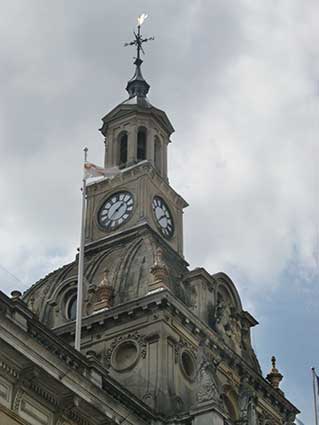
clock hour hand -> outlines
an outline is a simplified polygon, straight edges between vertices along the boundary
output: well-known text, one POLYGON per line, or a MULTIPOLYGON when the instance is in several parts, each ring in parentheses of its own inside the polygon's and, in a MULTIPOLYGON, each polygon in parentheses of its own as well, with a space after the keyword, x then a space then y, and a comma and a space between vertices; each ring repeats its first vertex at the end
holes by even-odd
POLYGON ((124 204, 124 203, 125 202, 121 201, 120 205, 116 208, 112 215, 111 214, 110 220, 112 220, 112 218, 120 209, 124 204))
POLYGON ((160 217, 159 216, 158 221, 160 221, 167 216, 166 215, 165 213, 160 217))

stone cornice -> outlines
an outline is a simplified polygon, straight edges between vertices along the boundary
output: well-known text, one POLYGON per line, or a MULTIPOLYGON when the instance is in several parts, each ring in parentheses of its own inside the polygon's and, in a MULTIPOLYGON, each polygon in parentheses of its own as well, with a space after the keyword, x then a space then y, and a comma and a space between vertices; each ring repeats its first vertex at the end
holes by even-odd
POLYGON ((13 423, 24 425, 29 425, 26 421, 17 415, 16 413, 0 404, 0 411, 1 411, 7 415, 10 418, 16 422, 13 423))
MULTIPOLYGON (((298 409, 284 397, 281 393, 277 391, 242 358, 229 347, 224 342, 218 334, 192 313, 186 305, 175 297, 169 290, 162 290, 161 292, 153 293, 141 298, 137 298, 126 303, 116 306, 109 310, 94 314, 83 319, 83 327, 90 329, 95 326, 103 327, 107 321, 112 320, 116 321, 121 318, 130 317, 136 313, 153 311, 157 309, 169 309, 174 316, 179 318, 184 327, 198 339, 208 339, 210 348, 215 352, 218 353, 219 357, 231 367, 237 369, 239 375, 248 374, 252 385, 259 391, 263 392, 266 398, 275 406, 291 412, 298 413, 298 409)), ((74 323, 69 323, 54 330, 59 334, 74 333, 74 323)))
POLYGON ((143 235, 143 232, 149 232, 154 238, 159 243, 174 257, 176 261, 180 262, 182 266, 187 267, 189 266, 185 259, 181 256, 146 222, 142 222, 126 230, 122 231, 116 232, 103 238, 85 244, 85 255, 90 254, 94 254, 103 250, 103 251, 109 248, 114 248, 114 243, 126 243, 131 240, 136 240, 137 237, 143 235))
POLYGON ((103 124, 102 128, 100 130, 105 137, 106 135, 107 129, 113 123, 117 121, 125 120, 129 117, 136 116, 151 116, 164 128, 167 133, 168 138, 174 131, 174 129, 170 121, 165 112, 151 105, 147 108, 142 107, 136 104, 131 105, 123 102, 114 108, 102 118, 103 124))
POLYGON ((113 187, 118 187, 122 180, 125 184, 130 178, 133 179, 140 177, 144 175, 149 176, 153 179, 157 187, 163 187, 164 192, 168 193, 171 198, 176 200, 177 205, 181 208, 184 208, 188 206, 188 204, 170 185, 157 171, 150 161, 146 160, 140 162, 122 170, 121 173, 116 176, 112 179, 107 178, 103 178, 87 183, 88 193, 89 198, 91 191, 101 191, 105 192, 105 186, 108 186, 108 192, 110 192, 113 187))
MULTIPOLYGON (((90 329, 94 326, 103 327, 105 323, 110 320, 116 321, 123 316, 129 317, 138 311, 144 314, 150 311, 167 309, 182 323, 184 327, 198 339, 207 339, 210 347, 224 362, 237 370, 240 375, 248 374, 252 385, 259 391, 277 408, 291 412, 298 413, 298 411, 282 394, 278 392, 241 357, 231 350, 215 332, 190 311, 188 307, 179 300, 168 290, 150 294, 144 297, 135 299, 105 311, 83 318, 83 326, 90 329)), ((96 361, 91 361, 79 353, 40 323, 21 300, 11 300, 0 291, 0 315, 4 316, 23 331, 28 333, 49 352, 70 369, 89 378, 93 375, 100 377, 100 386, 109 389, 115 399, 119 399, 143 418, 154 419, 153 413, 141 402, 108 375, 106 369, 96 361)), ((74 321, 55 329, 56 334, 74 334, 74 321)))
MULTIPOLYGON (((21 300, 12 300, 0 291, 0 338, 23 355, 42 366, 46 372, 59 382, 65 385, 70 389, 74 382, 78 383, 79 397, 82 391, 84 396, 87 392, 87 388, 91 388, 90 395, 87 394, 87 400, 96 397, 97 401, 96 406, 100 405, 103 398, 113 399, 110 409, 115 411, 118 405, 117 400, 122 400, 125 409, 130 409, 139 419, 130 423, 147 423, 157 418, 147 406, 108 375, 107 371, 100 363, 88 359, 62 340, 41 324, 21 300), (31 336, 33 344, 25 343, 31 336), (110 390, 107 393, 101 390, 106 387, 110 390), (37 345, 42 347, 37 349, 37 345)), ((119 418, 124 417, 119 412, 119 418)))

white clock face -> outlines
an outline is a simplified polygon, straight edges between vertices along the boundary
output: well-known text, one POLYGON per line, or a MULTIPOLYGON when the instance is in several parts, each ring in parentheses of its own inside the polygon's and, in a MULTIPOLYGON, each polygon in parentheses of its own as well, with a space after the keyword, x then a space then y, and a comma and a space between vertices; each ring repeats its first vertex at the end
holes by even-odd
POLYGON ((162 233, 166 238, 170 238, 173 236, 174 230, 174 225, 171 213, 170 213, 169 209, 163 199, 158 196, 155 196, 152 203, 152 206, 156 221, 162 233))
POLYGON ((106 200, 99 211, 98 216, 98 220, 100 225, 107 230, 111 230, 119 226, 125 222, 129 219, 133 211, 134 202, 132 194, 128 192, 119 192, 112 195, 106 200))

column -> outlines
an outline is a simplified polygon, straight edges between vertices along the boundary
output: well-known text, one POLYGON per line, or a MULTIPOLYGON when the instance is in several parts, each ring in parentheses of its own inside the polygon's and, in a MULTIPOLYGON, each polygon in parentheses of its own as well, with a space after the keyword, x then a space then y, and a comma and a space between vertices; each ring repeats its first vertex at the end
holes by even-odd
POLYGON ((136 163, 137 149, 137 130, 136 126, 131 126, 127 129, 128 137, 128 166, 132 165, 136 163))
POLYGON ((155 132, 153 128, 148 128, 147 131, 147 158, 151 163, 154 167, 155 166, 154 159, 154 150, 155 136, 155 132))

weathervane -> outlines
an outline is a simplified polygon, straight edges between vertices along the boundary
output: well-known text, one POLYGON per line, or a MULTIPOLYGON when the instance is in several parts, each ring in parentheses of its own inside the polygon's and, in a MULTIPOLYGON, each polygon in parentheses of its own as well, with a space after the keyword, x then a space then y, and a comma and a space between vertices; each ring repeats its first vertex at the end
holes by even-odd
POLYGON ((145 53, 142 46, 143 42, 144 43, 151 40, 154 40, 154 37, 144 38, 142 36, 140 32, 141 26, 145 20, 148 16, 147 14, 143 13, 137 19, 137 34, 134 30, 133 33, 135 37, 135 40, 124 44, 124 46, 136 46, 137 48, 137 55, 136 59, 134 63, 139 66, 142 62, 141 58, 140 57, 141 50, 144 55, 145 53))
POLYGON ((154 37, 147 38, 143 38, 141 34, 141 26, 147 17, 148 16, 144 13, 138 17, 137 22, 137 32, 133 31, 135 39, 132 41, 123 45, 128 46, 136 46, 137 50, 137 56, 135 59, 134 63, 136 66, 135 72, 133 77, 128 81, 126 89, 128 91, 130 99, 136 97, 137 102, 142 103, 145 107, 145 100, 150 87, 143 77, 141 69, 141 65, 143 61, 140 56, 140 52, 145 53, 142 46, 144 43, 150 40, 154 40, 154 37))

